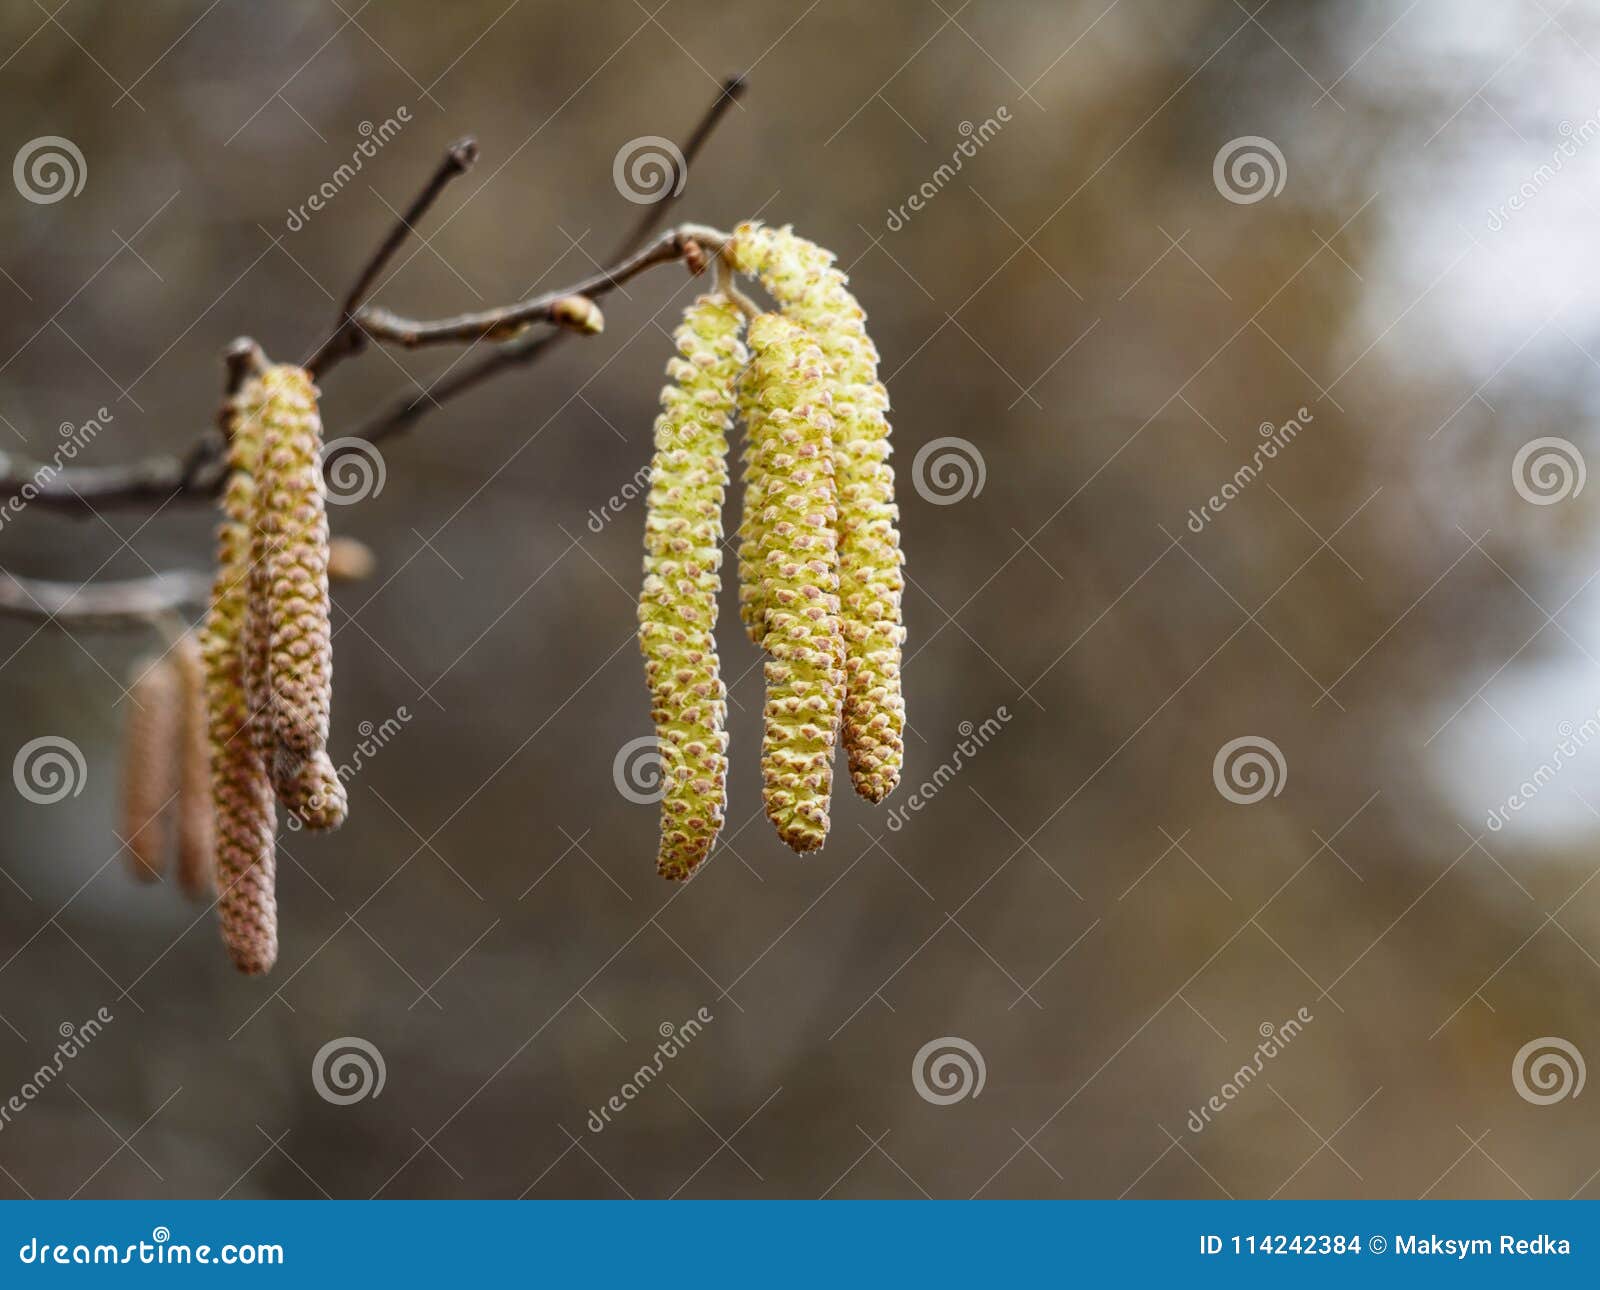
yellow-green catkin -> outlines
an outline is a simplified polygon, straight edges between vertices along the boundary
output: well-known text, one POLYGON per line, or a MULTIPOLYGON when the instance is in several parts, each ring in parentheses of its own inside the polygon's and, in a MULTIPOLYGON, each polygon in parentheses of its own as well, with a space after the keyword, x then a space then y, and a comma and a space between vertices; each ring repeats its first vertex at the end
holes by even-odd
POLYGON ((255 412, 262 394, 258 378, 252 378, 231 402, 227 419, 229 438, 229 472, 222 503, 223 520, 218 533, 218 566, 211 603, 200 640, 205 665, 219 914, 224 942, 237 968, 250 974, 263 973, 271 969, 277 954, 277 912, 275 892, 275 809, 268 770, 251 734, 245 670, 244 639, 257 482, 261 462, 262 424, 255 412))
POLYGON ((751 324, 752 384, 748 428, 751 452, 765 474, 764 535, 758 561, 765 628, 767 694, 762 755, 764 809, 784 841, 799 853, 821 848, 828 833, 833 757, 844 691, 844 644, 840 619, 837 511, 827 379, 823 355, 805 330, 782 316, 764 313, 751 324))
MULTIPOLYGON (((761 592, 763 550, 766 534, 764 519, 768 479, 765 469, 747 434, 742 455, 744 488, 742 496, 738 551, 738 587, 740 615, 750 640, 758 646, 762 645, 766 628, 765 607, 761 592)), ((750 423, 755 400, 754 373, 748 367, 740 380, 738 388, 740 420, 747 427, 750 423)))
POLYGON ((726 695, 713 636, 721 581, 722 510, 728 481, 727 434, 735 407, 735 386, 747 355, 740 338, 743 315, 725 295, 710 295, 693 302, 674 335, 679 354, 671 360, 656 422, 645 530, 644 580, 639 607, 639 636, 662 764, 661 837, 657 870, 668 879, 687 879, 707 856, 724 819, 727 769, 726 695))
POLYGON ((159 878, 165 871, 174 797, 178 782, 176 754, 181 713, 180 678, 170 659, 165 657, 138 661, 128 690, 122 754, 122 832, 132 874, 149 882, 159 878))
POLYGON ((828 363, 833 423, 832 451, 837 481, 840 586, 847 680, 843 719, 843 738, 856 791, 873 802, 881 801, 897 784, 903 763, 904 706, 900 670, 904 631, 900 614, 904 583, 890 452, 887 393, 877 374, 878 354, 865 329, 865 316, 829 252, 785 229, 745 224, 737 230, 730 249, 736 269, 757 274, 787 315, 810 331, 828 363))

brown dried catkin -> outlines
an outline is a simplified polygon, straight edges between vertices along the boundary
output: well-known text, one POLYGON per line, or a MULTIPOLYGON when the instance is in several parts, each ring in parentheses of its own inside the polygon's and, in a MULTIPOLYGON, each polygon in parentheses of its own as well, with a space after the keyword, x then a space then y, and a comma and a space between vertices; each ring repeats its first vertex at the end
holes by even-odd
POLYGON ((201 639, 205 663, 218 900, 223 940, 237 968, 256 975, 270 970, 277 957, 277 912, 275 890, 275 811, 268 771, 251 735, 243 638, 246 618, 252 531, 256 507, 256 474, 261 463, 261 379, 253 377, 230 403, 228 418, 230 471, 222 502, 223 520, 218 532, 218 566, 211 604, 201 639))
POLYGON ((125 720, 123 749, 122 834, 128 848, 130 872, 147 882, 159 879, 165 870, 171 829, 171 807, 178 790, 177 748, 182 706, 181 683, 177 668, 168 657, 145 659, 136 664, 128 696, 129 709, 125 720))
POLYGON ((177 850, 177 877, 182 890, 191 897, 208 897, 215 886, 215 839, 210 792, 210 758, 208 742, 203 658, 197 636, 189 631, 177 640, 170 655, 180 682, 180 723, 178 755, 177 850))

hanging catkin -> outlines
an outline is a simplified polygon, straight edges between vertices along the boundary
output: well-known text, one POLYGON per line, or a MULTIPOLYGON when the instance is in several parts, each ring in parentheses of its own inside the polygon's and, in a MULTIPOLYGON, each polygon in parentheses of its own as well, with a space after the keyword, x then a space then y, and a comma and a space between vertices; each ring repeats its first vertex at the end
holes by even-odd
POLYGON ((177 748, 181 721, 181 686, 177 669, 168 657, 139 660, 128 692, 122 756, 122 835, 129 851, 129 869, 135 876, 148 881, 159 879, 166 869, 172 813, 170 809, 178 788, 177 748))
POLYGON ((186 632, 176 641, 170 655, 179 680, 180 731, 178 749, 178 791, 177 814, 178 850, 177 876, 182 890, 192 897, 208 897, 213 888, 215 867, 213 819, 211 805, 209 752, 207 734, 204 666, 198 639, 193 632, 186 632))
POLYGON ((270 778, 250 731, 243 637, 246 618, 251 544, 262 441, 260 409, 263 393, 260 378, 252 378, 231 402, 228 415, 229 475, 222 502, 223 520, 218 533, 218 569, 201 643, 206 668, 212 795, 216 840, 218 902, 223 939, 236 966, 248 973, 268 972, 277 956, 277 913, 275 893, 275 814, 270 778))
POLYGON ((722 509, 728 480, 727 435, 735 405, 735 385, 747 356, 741 340, 742 314, 726 296, 700 297, 686 311, 674 337, 680 354, 671 360, 655 428, 645 533, 644 582, 639 605, 639 632, 662 766, 661 837, 657 868, 664 877, 684 880, 704 860, 724 819, 727 765, 726 698, 713 636, 721 578, 722 509))
POLYGON ((788 316, 811 332, 828 363, 833 422, 832 452, 837 480, 840 584, 847 684, 843 716, 843 738, 856 791, 873 802, 881 801, 897 784, 903 761, 904 704, 901 689, 903 561, 899 540, 887 416, 888 396, 877 375, 878 354, 865 329, 865 315, 827 251, 785 229, 745 224, 737 230, 730 249, 737 269, 758 274, 788 316))
POLYGON ((822 847, 828 831, 833 755, 844 687, 836 537, 837 507, 824 358, 804 330, 780 315, 765 314, 752 322, 753 389, 748 430, 751 448, 767 476, 764 543, 760 556, 760 594, 764 603, 767 695, 762 760, 765 811, 786 843, 801 853, 822 847))
POLYGON ((321 461, 321 425, 317 409, 317 392, 308 373, 297 367, 279 364, 263 374, 261 488, 257 499, 259 526, 265 539, 266 611, 270 627, 267 675, 269 725, 278 748, 294 759, 308 758, 326 746, 331 702, 332 659, 327 570, 329 537, 321 461))
POLYGON ((328 581, 329 537, 321 459, 321 427, 314 386, 304 369, 283 365, 269 369, 262 378, 263 455, 247 640, 259 693, 252 693, 257 738, 280 800, 306 827, 331 830, 343 822, 347 808, 345 790, 325 752, 331 703, 332 660, 328 581))
MULTIPOLYGON (((758 646, 762 644, 766 628, 764 603, 761 594, 762 562, 766 531, 764 515, 767 503, 768 477, 747 433, 743 453, 743 485, 738 551, 738 589, 740 614, 750 640, 758 646)), ((738 385, 740 419, 747 428, 751 421, 755 395, 752 369, 747 368, 738 385)))

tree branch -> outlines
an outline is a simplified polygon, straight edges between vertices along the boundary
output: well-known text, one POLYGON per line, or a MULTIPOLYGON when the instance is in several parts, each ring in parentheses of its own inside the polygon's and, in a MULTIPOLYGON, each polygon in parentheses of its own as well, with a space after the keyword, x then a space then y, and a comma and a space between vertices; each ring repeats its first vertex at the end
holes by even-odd
POLYGON ((0 571, 0 613, 33 619, 94 620, 147 620, 159 614, 207 602, 211 588, 211 577, 202 571, 172 571, 134 579, 83 584, 24 578, 0 571))
MULTIPOLYGON (((447 186, 469 168, 477 155, 476 143, 465 138, 453 145, 355 278, 332 334, 307 358, 307 368, 320 378, 374 339, 407 345, 460 341, 474 344, 514 334, 475 362, 461 366, 419 394, 405 394, 358 426, 352 436, 375 442, 404 431, 430 411, 501 372, 532 363, 570 330, 593 330, 594 319, 573 303, 610 291, 651 267, 686 258, 695 268, 694 247, 717 248, 725 235, 698 225, 683 225, 644 243, 682 194, 677 183, 666 198, 647 208, 617 250, 612 266, 561 290, 493 310, 430 321, 411 320, 362 303, 381 274, 447 186), (555 322, 563 330, 528 332, 536 322, 555 322)), ((219 494, 226 474, 224 437, 215 429, 203 432, 183 455, 156 455, 120 465, 57 467, 0 452, 0 519, 18 509, 15 502, 83 512, 115 506, 157 506, 172 500, 205 501, 219 494)), ((687 172, 726 113, 746 91, 743 75, 727 79, 682 147, 687 172)))

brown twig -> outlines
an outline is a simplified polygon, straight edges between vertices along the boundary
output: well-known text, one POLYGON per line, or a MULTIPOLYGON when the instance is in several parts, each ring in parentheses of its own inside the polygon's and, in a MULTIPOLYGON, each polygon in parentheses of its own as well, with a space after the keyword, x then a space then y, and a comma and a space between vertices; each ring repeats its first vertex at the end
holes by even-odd
POLYGON ((0 571, 0 613, 36 619, 148 620, 183 607, 205 603, 210 594, 211 576, 201 571, 171 571, 134 579, 83 584, 24 578, 0 571))
MULTIPOLYGON (((453 370, 420 394, 402 395, 349 433, 373 443, 407 430, 423 416, 499 373, 531 364, 570 331, 596 331, 595 320, 580 308, 569 318, 558 317, 574 302, 611 291, 651 267, 693 257, 702 242, 715 247, 726 234, 687 223, 645 243, 683 193, 678 184, 643 214, 618 247, 611 266, 560 290, 483 312, 433 320, 413 320, 364 303, 384 270, 443 192, 477 157, 477 143, 465 138, 454 143, 360 271, 342 303, 340 321, 306 361, 307 371, 320 378, 375 339, 404 345, 499 341, 483 358, 453 370), (530 331, 538 322, 554 322, 560 330, 530 331)), ((52 466, 0 452, 0 509, 13 498, 29 506, 84 512, 118 506, 161 506, 169 501, 207 501, 218 494, 226 477, 226 441, 218 429, 207 429, 183 455, 154 455, 117 466, 52 466)), ((0 570, 0 613, 71 618, 141 619, 160 611, 206 601, 206 576, 180 572, 90 586, 19 579, 0 570)), ((747 89, 740 74, 727 79, 682 146, 687 174, 722 118, 747 89)), ((262 352, 242 338, 226 350, 230 389, 235 389, 262 352)))
POLYGON ((306 361, 305 367, 315 377, 321 377, 339 361, 359 351, 364 345, 363 329, 357 319, 357 313, 380 274, 451 181, 467 172, 478 158, 478 147, 474 139, 466 137, 451 145, 432 176, 397 220, 387 236, 370 258, 350 289, 342 306, 340 319, 333 332, 306 361))

